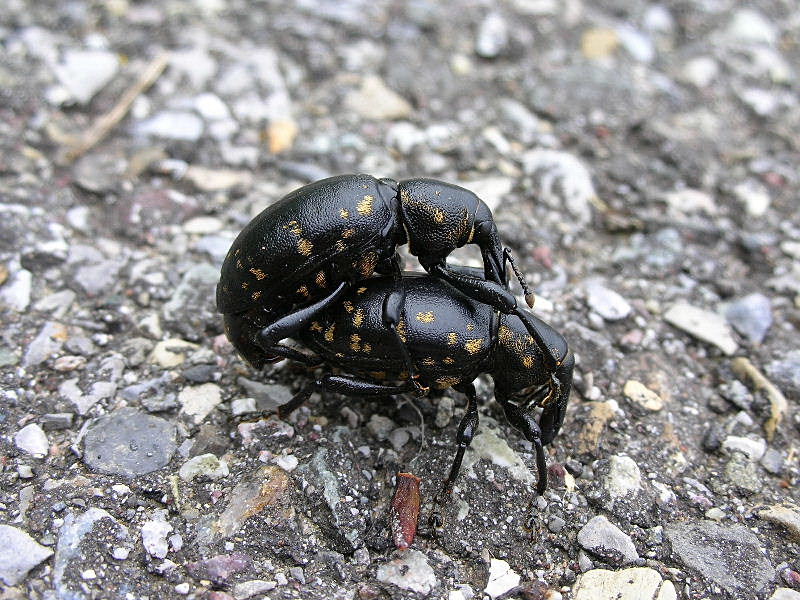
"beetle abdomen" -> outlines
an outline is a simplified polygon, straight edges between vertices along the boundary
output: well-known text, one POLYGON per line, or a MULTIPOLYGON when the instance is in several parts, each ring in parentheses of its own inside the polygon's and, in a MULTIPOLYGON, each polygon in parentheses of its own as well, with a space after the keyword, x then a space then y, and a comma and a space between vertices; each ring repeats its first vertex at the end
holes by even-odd
POLYGON ((395 189, 369 175, 344 175, 321 180, 295 190, 260 213, 242 230, 232 245, 223 264, 221 278, 217 290, 217 309, 223 313, 241 313, 256 304, 281 302, 298 303, 306 296, 310 300, 322 297, 352 272, 357 278, 369 276, 386 250, 385 238, 395 219, 395 189))

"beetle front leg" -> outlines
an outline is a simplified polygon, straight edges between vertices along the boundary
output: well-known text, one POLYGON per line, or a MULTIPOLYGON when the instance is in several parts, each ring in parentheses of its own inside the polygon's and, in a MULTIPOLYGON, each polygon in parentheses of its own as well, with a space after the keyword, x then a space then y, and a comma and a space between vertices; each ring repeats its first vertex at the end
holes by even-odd
POLYGON ((505 412, 506 418, 512 426, 521 431, 526 439, 534 445, 537 466, 538 478, 536 489, 538 495, 543 495, 547 485, 547 467, 543 447, 541 430, 535 420, 534 416, 528 411, 522 409, 509 401, 501 400, 500 402, 505 412))
POLYGON ((465 451, 470 445, 478 426, 479 419, 478 415, 476 390, 474 384, 470 383, 462 386, 457 386, 453 388, 465 394, 468 402, 467 409, 459 425, 456 441, 457 445, 457 450, 448 476, 441 490, 434 500, 435 507, 430 519, 432 526, 440 526, 442 520, 439 509, 452 495, 454 484, 459 474, 465 451))

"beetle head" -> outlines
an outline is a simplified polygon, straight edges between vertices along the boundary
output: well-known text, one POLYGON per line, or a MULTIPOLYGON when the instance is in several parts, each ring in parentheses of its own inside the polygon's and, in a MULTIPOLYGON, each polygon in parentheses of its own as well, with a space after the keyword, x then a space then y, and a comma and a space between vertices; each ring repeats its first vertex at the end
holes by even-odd
POLYGON ((541 338, 549 348, 544 350, 534 340, 518 316, 502 314, 494 360, 494 369, 492 374, 495 384, 495 394, 499 402, 509 401, 523 408, 538 406, 543 407, 540 423, 543 444, 549 443, 557 433, 563 421, 571 387, 574 364, 574 358, 564 338, 548 324, 533 315, 529 316, 541 338), (546 368, 545 354, 548 350, 555 361, 555 369, 546 368))

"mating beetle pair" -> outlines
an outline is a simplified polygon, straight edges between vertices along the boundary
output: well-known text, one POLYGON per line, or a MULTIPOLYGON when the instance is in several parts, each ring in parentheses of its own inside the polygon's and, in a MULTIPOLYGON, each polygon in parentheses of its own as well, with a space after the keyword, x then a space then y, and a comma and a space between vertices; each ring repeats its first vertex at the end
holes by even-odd
MULTIPOLYGON (((354 316, 368 313, 374 316, 368 331, 374 341, 365 343, 393 365, 398 358, 403 368, 392 368, 392 376, 406 375, 400 386, 386 386, 366 380, 329 377, 315 386, 351 394, 384 395, 408 391, 424 394, 429 386, 454 387, 470 397, 467 415, 459 430, 459 452, 448 482, 450 487, 478 416, 471 381, 482 371, 502 373, 502 362, 495 365, 488 353, 505 331, 526 331, 528 376, 496 377, 498 399, 507 398, 503 405, 511 422, 536 444, 540 494, 546 482, 541 444, 549 442, 559 429, 571 382, 572 360, 563 338, 520 306, 507 288, 506 263, 510 263, 531 305, 533 300, 507 249, 502 246, 489 208, 475 194, 461 187, 430 179, 415 179, 398 182, 364 175, 346 175, 325 179, 295 190, 257 215, 236 238, 224 262, 217 292, 217 309, 224 314, 226 334, 241 355, 257 369, 273 359, 290 358, 313 366, 321 360, 279 343, 289 337, 300 338, 328 364, 363 373, 370 370, 363 343, 355 342, 329 353, 326 344, 336 344, 336 338, 327 327, 321 333, 322 322, 353 306, 354 316), (409 310, 427 314, 419 297, 449 314, 432 330, 434 334, 454 333, 479 324, 466 321, 466 314, 482 315, 482 350, 473 341, 474 357, 462 356, 460 365, 439 337, 409 342, 409 310), (450 267, 445 261, 453 250, 471 242, 480 246, 484 264, 483 273, 450 267), (405 243, 433 278, 403 278, 396 247, 405 243), (539 443, 536 424, 523 407, 531 402, 548 404, 540 421, 543 431, 539 443), (505 330, 486 321, 496 310, 505 315, 505 330), (437 363, 433 369, 424 363, 428 358, 437 363), (392 277, 372 280, 375 273, 392 277), (351 295, 361 289, 364 299, 351 295)), ((311 392, 301 392, 290 405, 298 406, 311 392)))

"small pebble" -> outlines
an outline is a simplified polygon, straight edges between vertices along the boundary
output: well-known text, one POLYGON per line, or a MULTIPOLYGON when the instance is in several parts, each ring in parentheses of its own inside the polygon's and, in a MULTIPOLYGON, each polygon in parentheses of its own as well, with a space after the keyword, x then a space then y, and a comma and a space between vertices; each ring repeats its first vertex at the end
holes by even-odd
POLYGON ((46 434, 38 424, 32 423, 27 425, 17 432, 14 437, 15 445, 21 450, 35 457, 44 457, 48 454, 49 448, 49 441, 46 434))
POLYGON ((182 595, 186 595, 189 593, 190 589, 190 584, 187 582, 183 582, 174 586, 175 592, 182 595))

